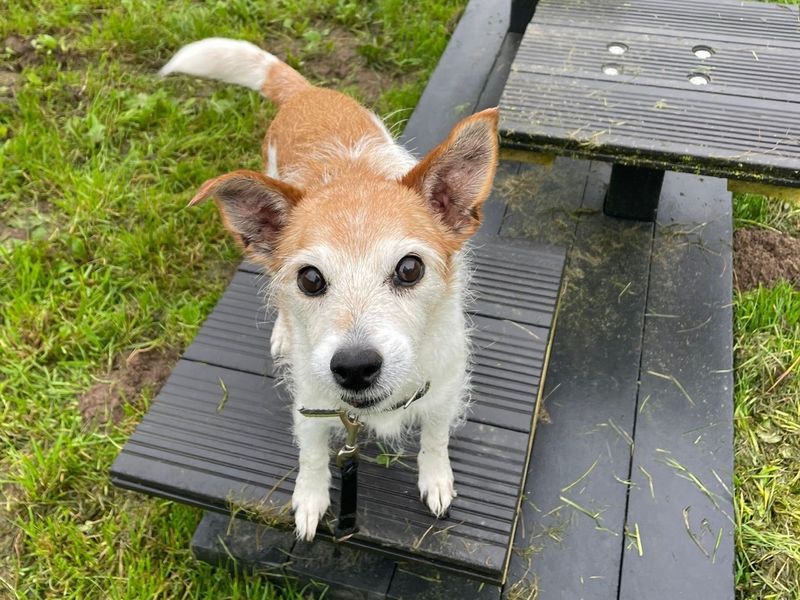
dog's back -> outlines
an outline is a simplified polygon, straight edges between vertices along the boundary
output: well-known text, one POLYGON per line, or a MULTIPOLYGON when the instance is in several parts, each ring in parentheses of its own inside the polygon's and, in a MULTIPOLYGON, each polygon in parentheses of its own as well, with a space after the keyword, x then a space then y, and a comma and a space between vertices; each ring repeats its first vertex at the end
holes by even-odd
POLYGON ((267 174, 307 190, 330 181, 341 169, 365 171, 360 175, 367 177, 374 173, 382 177, 400 177, 416 163, 412 156, 396 143, 380 119, 353 99, 339 92, 314 86, 294 69, 271 54, 248 42, 211 37, 185 46, 159 71, 162 76, 179 73, 215 79, 243 86, 257 91, 281 107, 272 123, 262 149, 267 174))

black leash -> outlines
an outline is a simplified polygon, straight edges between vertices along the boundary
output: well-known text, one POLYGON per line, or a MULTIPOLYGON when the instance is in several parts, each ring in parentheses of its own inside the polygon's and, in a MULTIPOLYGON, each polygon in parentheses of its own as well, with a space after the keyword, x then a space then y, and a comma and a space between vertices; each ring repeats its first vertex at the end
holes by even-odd
POLYGON ((349 538, 358 531, 357 520, 357 479, 359 462, 358 461, 358 444, 357 437, 363 425, 359 420, 352 415, 342 416, 342 421, 346 429, 347 435, 346 443, 338 452, 336 462, 340 469, 341 480, 340 503, 339 516, 337 520, 334 536, 336 541, 343 541, 349 538))
POLYGON ((340 494, 340 510, 334 534, 335 541, 344 541, 357 532, 358 528, 356 523, 357 501, 358 443, 357 438, 363 424, 355 414, 345 410, 311 409, 301 408, 298 412, 307 417, 323 418, 339 416, 346 430, 346 440, 344 445, 339 451, 336 458, 336 462, 340 469, 342 484, 340 494))
MULTIPOLYGON (((338 542, 347 540, 358 532, 357 519, 357 481, 359 460, 358 434, 364 426, 355 414, 344 409, 337 410, 300 408, 298 412, 307 417, 332 417, 337 416, 341 419, 346 431, 346 440, 344 445, 337 453, 336 462, 340 470, 341 480, 340 503, 339 514, 334 533, 334 539, 338 542)), ((402 402, 390 408, 386 412, 401 408, 406 409, 414 402, 426 394, 430 386, 428 381, 424 386, 417 391, 410 399, 402 402)))

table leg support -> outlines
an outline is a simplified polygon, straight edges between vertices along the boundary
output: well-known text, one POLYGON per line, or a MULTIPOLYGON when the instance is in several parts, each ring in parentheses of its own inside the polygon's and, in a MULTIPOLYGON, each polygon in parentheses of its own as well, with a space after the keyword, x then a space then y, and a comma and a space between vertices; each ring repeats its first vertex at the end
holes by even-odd
POLYGON ((664 170, 614 164, 610 181, 603 208, 603 212, 608 216, 626 219, 651 222, 655 220, 664 176, 664 170))
POLYGON ((511 5, 511 14, 509 26, 509 32, 523 34, 528 24, 532 19, 538 0, 512 0, 511 5))

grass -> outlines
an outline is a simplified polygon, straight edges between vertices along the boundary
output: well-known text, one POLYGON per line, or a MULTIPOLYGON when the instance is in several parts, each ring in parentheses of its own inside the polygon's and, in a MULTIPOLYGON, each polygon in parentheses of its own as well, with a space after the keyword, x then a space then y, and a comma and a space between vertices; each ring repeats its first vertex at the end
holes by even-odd
MULTIPOLYGON (((211 207, 185 211, 186 201, 202 180, 234 168, 259 168, 259 142, 273 111, 267 103, 246 90, 181 77, 158 82, 152 74, 180 44, 209 35, 240 37, 267 46, 301 69, 314 68, 349 38, 354 55, 387 83, 379 90, 369 90, 355 78, 343 87, 400 122, 414 105, 443 47, 464 0, 437 0, 433 2, 314 0, 200 2, 152 0, 133 2, 48 0, 24 3, 0 2, 0 60, 21 61, 2 41, 16 35, 24 41, 23 70, 18 77, 0 79, 0 287, 0 498, 0 598, 299 598, 309 593, 299 589, 277 590, 258 577, 236 577, 193 561, 187 548, 200 511, 112 488, 105 473, 153 397, 147 388, 128 405, 121 423, 105 428, 84 426, 76 399, 120 359, 135 350, 185 347, 223 289, 237 254, 222 233, 211 207)), ((736 372, 735 404, 737 597, 741 600, 800 598, 800 368, 800 292, 785 284, 735 296, 736 372)), ((788 205, 748 195, 735 198, 736 226, 763 226, 800 235, 800 211, 788 205)), ((536 591, 517 591, 526 598, 536 591)))
POLYGON ((735 410, 735 443, 736 565, 737 590, 740 599, 767 599, 796 600, 800 595, 800 434, 800 377, 797 360, 800 355, 800 292, 785 282, 770 289, 763 288, 737 295, 735 313, 736 363, 735 410))
MULTIPOLYGON (((735 294, 735 460, 736 566, 737 597, 741 600, 797 600, 800 596, 800 364, 800 292, 787 283, 735 294)), ((744 193, 734 198, 735 227, 762 227, 796 236, 800 235, 800 206, 744 193)))
POLYGON ((410 114, 465 2, 458 0, 412 3, 401 1, 293 0, 212 2, 148 0, 137 2, 47 0, 27 3, 1 2, 0 59, 21 67, 21 74, 0 79, 0 365, 0 487, 0 598, 294 598, 306 595, 302 590, 277 591, 258 577, 237 578, 195 562, 187 549, 200 511, 112 488, 107 476, 109 466, 149 404, 153 391, 146 389, 129 405, 119 425, 87 428, 78 411, 78 396, 132 351, 185 347, 223 290, 238 254, 223 234, 211 207, 185 210, 186 201, 205 179, 236 168, 259 168, 259 145, 273 110, 267 102, 248 90, 186 78, 156 79, 153 72, 183 43, 211 35, 245 38, 267 47, 302 69, 323 63, 348 43, 352 61, 386 83, 379 89, 368 90, 357 76, 346 80, 342 87, 399 122, 410 114))
MULTIPOLYGON (((781 283, 771 288, 761 288, 734 295, 735 380, 734 409, 735 490, 736 596, 738 600, 800 600, 800 363, 800 292, 787 283, 781 283)), ((800 206, 752 194, 737 194, 734 198, 734 227, 760 227, 800 236, 800 206)), ((800 5, 800 0, 776 0, 782 4, 800 5)))

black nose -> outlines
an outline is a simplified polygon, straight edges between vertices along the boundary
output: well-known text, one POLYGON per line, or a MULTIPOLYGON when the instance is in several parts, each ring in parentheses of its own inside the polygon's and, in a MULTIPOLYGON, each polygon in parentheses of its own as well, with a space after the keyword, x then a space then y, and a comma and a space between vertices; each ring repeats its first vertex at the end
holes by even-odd
POLYGON ((339 385, 348 390, 357 391, 365 389, 372 385, 378 377, 382 364, 382 356, 372 348, 345 348, 336 351, 331 360, 330 367, 336 381, 339 385))

